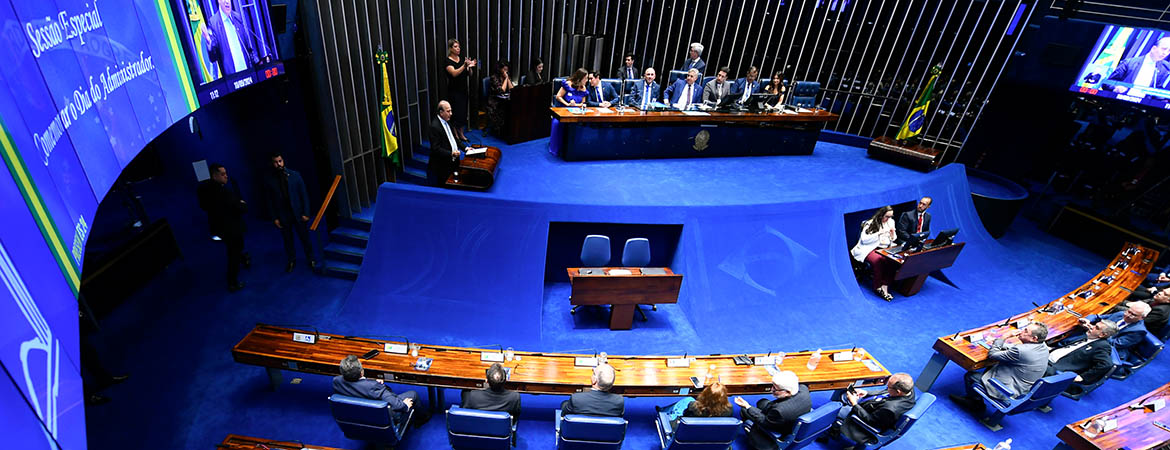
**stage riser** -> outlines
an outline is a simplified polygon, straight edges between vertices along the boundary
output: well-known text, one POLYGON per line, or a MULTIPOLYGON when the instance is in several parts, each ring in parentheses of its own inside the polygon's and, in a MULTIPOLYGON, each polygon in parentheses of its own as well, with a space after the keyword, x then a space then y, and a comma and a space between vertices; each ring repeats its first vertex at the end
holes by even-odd
POLYGON ((554 128, 560 128, 563 136, 562 158, 568 161, 610 160, 656 158, 713 157, 787 155, 808 155, 813 153, 822 124, 818 122, 813 124, 774 126, 770 127, 725 125, 715 126, 669 126, 641 127, 564 124, 554 124, 554 128))

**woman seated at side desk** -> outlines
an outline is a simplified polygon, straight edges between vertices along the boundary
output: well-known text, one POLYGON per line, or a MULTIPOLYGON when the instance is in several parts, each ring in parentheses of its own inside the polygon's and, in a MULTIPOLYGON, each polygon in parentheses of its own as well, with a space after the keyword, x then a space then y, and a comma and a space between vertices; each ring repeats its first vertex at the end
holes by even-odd
POLYGON ((565 107, 585 107, 587 92, 585 89, 585 85, 588 72, 582 68, 578 68, 569 79, 563 81, 555 97, 558 103, 565 107))
POLYGON ((678 423, 682 417, 731 417, 733 408, 728 399, 727 387, 716 381, 707 386, 698 394, 697 398, 689 397, 684 398, 670 407, 668 411, 672 429, 677 429, 678 423))
POLYGON ((894 246, 896 238, 896 227, 893 218, 893 209, 889 206, 882 206, 872 217, 861 224, 861 232, 858 242, 851 250, 852 258, 859 262, 868 262, 872 268, 873 274, 873 288, 884 300, 889 301, 893 298, 888 289, 889 284, 892 283, 895 270, 892 263, 875 250, 894 246))

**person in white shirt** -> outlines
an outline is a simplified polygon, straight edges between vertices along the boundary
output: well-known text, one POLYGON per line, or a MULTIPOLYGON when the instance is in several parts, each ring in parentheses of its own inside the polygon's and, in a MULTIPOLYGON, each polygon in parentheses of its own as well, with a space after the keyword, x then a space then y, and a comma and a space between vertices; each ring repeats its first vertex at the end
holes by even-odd
POLYGON ((1164 60, 1170 53, 1170 36, 1161 38, 1144 56, 1132 57, 1121 61, 1109 76, 1108 81, 1120 82, 1119 84, 1103 83, 1105 88, 1120 94, 1144 95, 1140 92, 1128 92, 1135 87, 1150 87, 1160 89, 1170 89, 1170 63, 1164 60))
POLYGON ((700 75, 699 69, 690 69, 686 77, 675 81, 672 85, 668 87, 664 93, 664 99, 672 106, 678 109, 688 109, 693 105, 701 103, 702 95, 702 88, 697 81, 700 75))
POLYGON ((233 11, 232 0, 217 0, 218 9, 211 17, 206 25, 200 23, 200 31, 205 41, 210 59, 219 63, 221 69, 224 74, 232 74, 245 70, 258 60, 252 39, 252 34, 238 12, 233 11))
POLYGON ((884 299, 889 301, 893 298, 888 289, 893 280, 894 273, 896 269, 891 261, 879 254, 876 250, 893 246, 896 240, 895 223, 893 219, 893 209, 889 206, 884 206, 877 210, 871 218, 861 223, 861 232, 858 242, 851 250, 852 258, 859 262, 868 262, 872 268, 873 274, 873 289, 884 299))

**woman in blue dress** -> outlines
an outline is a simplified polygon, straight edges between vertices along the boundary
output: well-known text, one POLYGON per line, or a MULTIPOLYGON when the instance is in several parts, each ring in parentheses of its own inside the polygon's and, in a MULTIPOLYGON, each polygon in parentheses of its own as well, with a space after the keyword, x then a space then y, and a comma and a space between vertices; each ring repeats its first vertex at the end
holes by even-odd
POLYGON ((585 100, 588 92, 585 89, 586 79, 589 73, 584 69, 579 67, 568 80, 563 81, 556 96, 558 103, 565 107, 580 106, 585 106, 585 100))

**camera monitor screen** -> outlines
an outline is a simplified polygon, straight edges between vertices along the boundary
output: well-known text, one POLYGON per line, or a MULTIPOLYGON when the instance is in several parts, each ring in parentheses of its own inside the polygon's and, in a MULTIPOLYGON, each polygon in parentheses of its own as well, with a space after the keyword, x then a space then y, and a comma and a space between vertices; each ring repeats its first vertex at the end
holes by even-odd
POLYGON ((267 2, 243 0, 171 0, 176 24, 186 51, 188 67, 201 104, 206 104, 230 92, 283 73, 283 68, 278 55, 267 2))
POLYGON ((1170 62, 1166 59, 1170 51, 1170 31, 1107 25, 1099 37, 1072 86, 1073 91, 1107 98, 1111 98, 1170 110, 1170 62))

